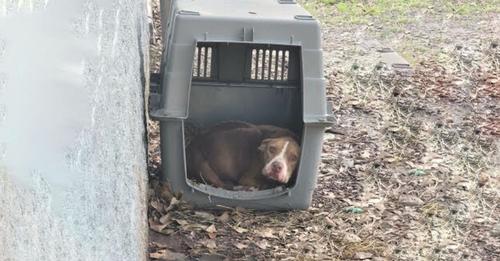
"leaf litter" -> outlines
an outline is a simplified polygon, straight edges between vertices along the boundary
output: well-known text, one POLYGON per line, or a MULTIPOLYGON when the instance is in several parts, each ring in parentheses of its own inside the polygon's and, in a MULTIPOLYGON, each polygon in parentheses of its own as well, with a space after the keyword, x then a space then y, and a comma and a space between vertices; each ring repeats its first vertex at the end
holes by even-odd
MULTIPOLYGON (((214 210, 197 210, 182 201, 180 195, 174 195, 166 184, 159 182, 160 168, 159 127, 157 123, 148 122, 150 188, 149 192, 150 258, 158 260, 181 260, 204 257, 216 257, 220 260, 330 260, 346 259, 363 260, 500 260, 500 228, 498 224, 500 188, 500 49, 499 45, 500 19, 493 14, 481 13, 471 16, 441 16, 438 8, 415 9, 408 23, 395 25, 373 18, 369 23, 337 25, 328 21, 330 15, 339 11, 333 6, 311 0, 316 16, 323 20, 323 42, 327 98, 334 103, 335 125, 326 131, 318 182, 311 208, 305 211, 263 212, 240 209, 214 210), (380 63, 370 43, 374 39, 390 46, 411 61, 414 71, 412 75, 401 75, 380 63)), ((151 68, 153 72, 159 71, 159 55, 162 50, 157 1, 153 1, 155 18, 151 54, 151 68)))

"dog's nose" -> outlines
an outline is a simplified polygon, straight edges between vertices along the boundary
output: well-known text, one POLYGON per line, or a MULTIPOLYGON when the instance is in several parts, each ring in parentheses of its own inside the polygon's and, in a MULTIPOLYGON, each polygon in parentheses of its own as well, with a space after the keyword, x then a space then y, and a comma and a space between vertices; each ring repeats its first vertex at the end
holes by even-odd
POLYGON ((283 168, 282 164, 278 162, 274 162, 272 165, 272 167, 273 171, 278 172, 280 172, 283 168))

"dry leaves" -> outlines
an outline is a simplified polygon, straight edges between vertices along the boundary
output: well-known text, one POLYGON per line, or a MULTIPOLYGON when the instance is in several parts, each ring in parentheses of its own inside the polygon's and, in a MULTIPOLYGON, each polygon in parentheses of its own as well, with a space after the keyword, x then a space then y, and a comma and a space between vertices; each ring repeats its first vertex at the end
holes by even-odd
POLYGON ((159 259, 165 261, 177 261, 188 260, 186 256, 184 254, 180 253, 173 252, 166 249, 161 249, 163 250, 159 250, 156 252, 148 254, 151 259, 159 259))
POLYGON ((247 233, 248 231, 247 229, 239 227, 232 227, 235 231, 241 234, 242 233, 247 233))
POLYGON ((197 211, 195 211, 194 214, 195 216, 199 217, 204 220, 208 221, 212 221, 216 218, 215 217, 213 214, 205 212, 197 211))
POLYGON ((269 244, 267 240, 264 239, 256 242, 255 241, 255 245, 259 247, 260 249, 265 250, 269 247, 269 244))
POLYGON ((362 240, 359 236, 355 235, 357 234, 349 233, 348 232, 344 234, 344 236, 343 240, 350 243, 358 243, 362 241, 362 240))
POLYGON ((230 220, 230 216, 228 212, 223 212, 223 214, 221 214, 218 218, 219 221, 223 223, 225 223, 229 221, 230 220))
POLYGON ((273 234, 275 233, 273 229, 269 228, 262 228, 264 229, 260 229, 255 232, 256 235, 261 237, 264 238, 278 238, 273 234))
POLYGON ((399 198, 399 202, 404 205, 411 206, 419 206, 425 203, 422 200, 416 196, 408 195, 401 195, 399 198))
POLYGON ((167 224, 160 224, 153 221, 150 221, 149 223, 149 227, 153 230, 157 232, 161 233, 163 229, 164 229, 169 225, 167 224))
POLYGON ((211 233, 216 233, 217 231, 215 227, 215 225, 211 224, 213 225, 208 226, 205 230, 206 232, 211 233))
POLYGON ((485 135, 500 136, 500 115, 497 115, 499 116, 494 118, 492 117, 488 118, 484 119, 484 117, 478 125, 477 128, 481 134, 485 135))
POLYGON ((215 227, 215 225, 211 224, 213 225, 208 226, 205 230, 207 232, 210 239, 215 239, 217 235, 217 231, 215 227))
POLYGON ((203 243, 207 248, 211 249, 215 249, 217 248, 217 244, 216 244, 215 240, 207 240, 203 243))
MULTIPOLYGON (((181 244, 169 250, 184 253, 191 258, 221 254, 233 260, 254 258, 258 260, 412 260, 416 259, 435 260, 496 260, 500 254, 499 228, 494 217, 500 216, 498 205, 498 177, 500 100, 499 75, 499 47, 489 47, 494 30, 500 27, 500 21, 483 12, 467 17, 464 22, 455 16, 442 20, 441 9, 432 7, 424 12, 415 11, 408 24, 398 23, 396 28, 380 19, 366 24, 337 26, 324 21, 324 48, 325 74, 328 80, 327 98, 333 102, 336 119, 335 128, 325 135, 318 187, 314 195, 312 208, 306 211, 274 212, 256 212, 242 209, 217 211, 195 210, 178 201, 164 184, 152 182, 149 216, 150 228, 181 244), (412 60, 415 73, 409 77, 401 77, 376 66, 378 62, 373 52, 359 46, 382 35, 395 40, 393 47, 412 60), (453 45, 460 41, 460 50, 453 45)), ((149 168, 153 175, 159 175, 159 137, 157 124, 147 123, 150 129, 149 168)), ((337 5, 322 5, 317 11, 327 19, 337 5)), ((165 248, 152 244, 152 258, 163 258, 165 248)))
POLYGON ((168 213, 164 215, 159 219, 159 220, 161 224, 168 225, 171 221, 171 217, 168 213))
POLYGON ((368 252, 357 252, 356 254, 355 252, 354 259, 360 260, 371 259, 373 256, 373 254, 368 252))
POLYGON ((237 242, 238 243, 234 243, 234 246, 239 249, 242 250, 248 248, 248 245, 237 242))

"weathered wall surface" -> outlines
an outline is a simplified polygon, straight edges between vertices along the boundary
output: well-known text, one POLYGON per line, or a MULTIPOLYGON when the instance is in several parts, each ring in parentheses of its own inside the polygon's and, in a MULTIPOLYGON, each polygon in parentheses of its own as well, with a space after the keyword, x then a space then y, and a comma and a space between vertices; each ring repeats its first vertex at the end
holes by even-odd
POLYGON ((146 168, 143 114, 143 88, 147 71, 148 26, 145 0, 0 0, 0 260, 145 260, 146 242, 146 168))

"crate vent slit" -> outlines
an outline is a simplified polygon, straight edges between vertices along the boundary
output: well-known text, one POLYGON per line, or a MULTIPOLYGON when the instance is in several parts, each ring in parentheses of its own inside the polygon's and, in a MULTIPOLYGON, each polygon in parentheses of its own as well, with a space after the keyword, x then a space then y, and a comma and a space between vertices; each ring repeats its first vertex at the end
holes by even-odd
POLYGON ((289 54, 289 50, 271 49, 261 49, 253 48, 251 54, 251 65, 250 78, 251 80, 266 81, 288 81, 289 54))
POLYGON ((193 78, 200 79, 212 79, 213 77, 214 61, 213 57, 214 57, 215 48, 208 46, 196 46, 195 53, 193 63, 193 78))

